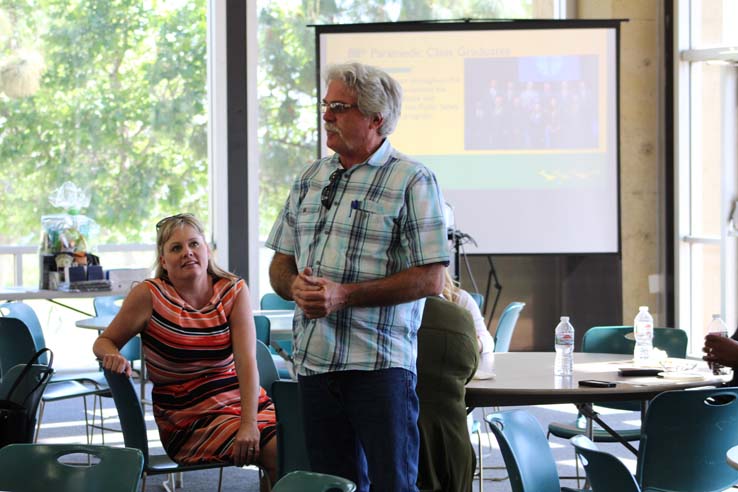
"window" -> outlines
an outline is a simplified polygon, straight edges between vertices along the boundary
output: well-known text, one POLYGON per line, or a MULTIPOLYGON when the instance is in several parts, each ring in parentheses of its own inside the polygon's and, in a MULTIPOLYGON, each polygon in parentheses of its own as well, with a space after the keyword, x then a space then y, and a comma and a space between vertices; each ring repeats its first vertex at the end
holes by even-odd
POLYGON ((198 215, 206 224, 210 222, 208 81, 208 0, 149 2, 122 0, 110 2, 71 2, 8 0, 0 8, 0 188, 0 285, 38 285, 38 249, 42 215, 66 212, 49 204, 48 195, 67 180, 90 192, 90 205, 80 211, 96 221, 101 229, 96 241, 104 267, 147 266, 151 263, 156 221, 162 217, 187 210, 198 215))
POLYGON ((738 128, 736 105, 736 68, 738 53, 729 47, 737 42, 738 3, 728 0, 709 0, 695 1, 683 0, 678 3, 677 45, 679 52, 675 95, 677 135, 676 169, 678 202, 676 223, 677 247, 676 257, 677 285, 677 325, 690 331, 690 353, 697 354, 701 352, 703 336, 713 313, 720 313, 729 326, 736 326, 736 271, 738 264, 736 253, 736 229, 730 219, 738 194, 738 164, 735 135, 738 128))

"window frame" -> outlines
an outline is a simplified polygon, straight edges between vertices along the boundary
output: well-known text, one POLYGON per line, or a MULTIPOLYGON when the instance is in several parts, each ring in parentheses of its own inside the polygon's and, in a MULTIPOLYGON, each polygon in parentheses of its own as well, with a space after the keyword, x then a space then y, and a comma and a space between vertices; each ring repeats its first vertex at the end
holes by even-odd
POLYGON ((692 45, 692 27, 697 20, 693 14, 691 0, 675 0, 674 63, 674 104, 675 228, 674 238, 675 250, 675 282, 676 326, 685 329, 690 335, 689 354, 700 355, 702 346, 703 331, 711 313, 703 313, 701 293, 700 258, 705 246, 720 245, 720 314, 729 326, 736 326, 738 299, 738 251, 735 234, 729 231, 726 220, 738 195, 738 162, 734 135, 737 127, 736 95, 737 81, 735 65, 738 61, 738 51, 727 46, 703 48, 692 45), (720 236, 694 232, 695 216, 701 205, 694 198, 703 173, 698 171, 702 130, 700 113, 694 109, 694 97, 701 89, 695 68, 698 63, 729 63, 721 71, 721 99, 720 130, 721 134, 720 189, 720 236))

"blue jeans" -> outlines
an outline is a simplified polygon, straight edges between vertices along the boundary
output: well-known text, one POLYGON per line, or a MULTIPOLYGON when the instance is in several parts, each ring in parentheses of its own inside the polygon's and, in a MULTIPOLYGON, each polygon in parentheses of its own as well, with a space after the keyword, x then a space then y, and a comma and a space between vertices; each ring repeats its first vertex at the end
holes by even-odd
POLYGON ((376 371, 343 371, 310 376, 299 376, 306 440, 312 471, 337 475, 355 481, 358 492, 416 492, 419 447, 418 414, 418 399, 415 391, 416 375, 404 369, 393 368, 376 371))

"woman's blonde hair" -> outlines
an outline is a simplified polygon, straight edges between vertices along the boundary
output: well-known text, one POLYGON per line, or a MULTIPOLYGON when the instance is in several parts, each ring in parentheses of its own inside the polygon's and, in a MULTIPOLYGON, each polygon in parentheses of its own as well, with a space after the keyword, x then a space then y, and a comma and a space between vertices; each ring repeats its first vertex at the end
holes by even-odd
POLYGON ((442 291, 442 295, 445 299, 454 303, 458 303, 459 298, 459 294, 460 288, 458 283, 452 277, 448 268, 445 268, 445 279, 444 286, 442 291))
MULTIPOLYGON (((168 275, 166 269, 162 267, 160 259, 164 254, 164 246, 174 233, 178 229, 188 226, 192 227, 203 239, 204 244, 210 249, 205 238, 204 228, 200 221, 192 214, 188 213, 183 213, 161 219, 156 225, 157 233, 157 257, 155 267, 155 277, 169 281, 168 275)), ((208 259, 207 272, 216 279, 225 278, 234 282, 238 280, 238 276, 224 270, 217 265, 210 254, 208 259)))

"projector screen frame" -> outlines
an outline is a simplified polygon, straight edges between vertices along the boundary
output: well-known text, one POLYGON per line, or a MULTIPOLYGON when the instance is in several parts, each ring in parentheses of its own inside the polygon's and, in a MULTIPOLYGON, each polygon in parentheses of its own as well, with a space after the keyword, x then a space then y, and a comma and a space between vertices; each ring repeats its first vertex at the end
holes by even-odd
MULTIPOLYGON (((321 36, 325 34, 350 33, 383 33, 465 31, 554 29, 612 29, 614 34, 614 122, 614 138, 615 194, 614 198, 615 214, 615 249, 607 251, 562 251, 540 252, 503 252, 473 251, 470 255, 499 256, 563 256, 613 255, 620 260, 622 253, 622 226, 620 188, 620 160, 621 156, 620 137, 620 24, 628 19, 579 19, 557 20, 535 19, 512 20, 508 19, 496 20, 482 20, 461 19, 445 21, 419 21, 376 23, 311 25, 315 30, 316 62, 316 87, 319 92, 322 86, 321 36)), ((322 124, 321 120, 320 101, 323 94, 318 94, 316 102, 317 127, 320 131, 322 124)), ((321 157, 324 136, 318 130, 317 158, 321 157)))

